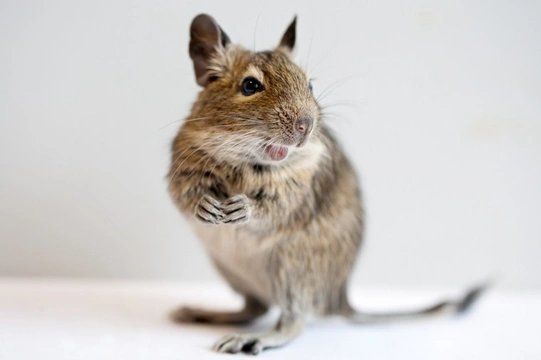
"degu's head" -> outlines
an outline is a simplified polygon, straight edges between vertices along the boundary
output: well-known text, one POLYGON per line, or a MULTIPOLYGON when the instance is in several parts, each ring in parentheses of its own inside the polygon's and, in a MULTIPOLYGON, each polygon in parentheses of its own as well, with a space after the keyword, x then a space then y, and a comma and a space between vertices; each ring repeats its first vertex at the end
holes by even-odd
POLYGON ((203 88, 185 126, 203 133, 201 141, 206 141, 215 148, 217 144, 222 149, 216 152, 236 156, 244 156, 259 162, 276 163, 286 159, 288 155, 309 143, 311 137, 318 129, 320 109, 312 93, 312 86, 307 73, 292 61, 291 55, 295 44, 296 34, 296 17, 284 33, 278 46, 272 51, 254 52, 233 44, 228 36, 211 16, 203 14, 195 17, 191 25, 189 51, 193 64, 197 83, 203 88))

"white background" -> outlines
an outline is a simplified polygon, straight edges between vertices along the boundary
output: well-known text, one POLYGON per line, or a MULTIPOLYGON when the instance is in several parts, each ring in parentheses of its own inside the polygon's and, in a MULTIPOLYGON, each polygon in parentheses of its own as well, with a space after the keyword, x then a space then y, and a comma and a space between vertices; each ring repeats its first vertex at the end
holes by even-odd
POLYGON ((0 275, 214 280, 218 279, 196 238, 168 199, 164 177, 168 169, 170 142, 198 91, 187 52, 189 23, 196 14, 206 11, 214 16, 234 41, 262 50, 275 46, 294 14, 299 14, 297 60, 312 73, 316 95, 335 83, 323 102, 334 115, 327 120, 338 133, 361 176, 368 215, 367 239, 352 281, 360 285, 414 285, 459 286, 494 275, 503 288, 541 288, 541 21, 541 1, 243 1, 61 1, 1 1, 0 15, 0 275))

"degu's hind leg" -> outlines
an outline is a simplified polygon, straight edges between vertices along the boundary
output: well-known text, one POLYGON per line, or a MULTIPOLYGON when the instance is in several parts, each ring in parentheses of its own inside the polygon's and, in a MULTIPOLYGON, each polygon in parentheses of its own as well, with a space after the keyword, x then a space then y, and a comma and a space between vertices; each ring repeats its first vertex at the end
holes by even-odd
POLYGON ((180 322, 199 322, 217 324, 225 324, 229 325, 238 324, 246 324, 265 314, 269 307, 253 297, 245 296, 245 303, 243 308, 238 311, 216 311, 192 307, 181 307, 171 312, 170 316, 173 321, 180 322))
POLYGON ((352 308, 348 302, 341 302, 342 307, 335 314, 341 315, 355 323, 383 323, 399 321, 419 319, 442 315, 462 314, 470 309, 488 287, 486 284, 477 286, 473 287, 467 290, 462 296, 455 299, 446 299, 431 305, 421 308, 408 311, 391 312, 383 313, 367 313, 358 311, 352 308))
POLYGON ((214 350, 221 353, 237 353, 241 351, 248 352, 255 355, 266 349, 279 347, 285 345, 299 335, 304 326, 304 316, 287 311, 283 311, 276 326, 271 330, 259 333, 231 334, 225 336, 218 340, 213 347, 214 350))

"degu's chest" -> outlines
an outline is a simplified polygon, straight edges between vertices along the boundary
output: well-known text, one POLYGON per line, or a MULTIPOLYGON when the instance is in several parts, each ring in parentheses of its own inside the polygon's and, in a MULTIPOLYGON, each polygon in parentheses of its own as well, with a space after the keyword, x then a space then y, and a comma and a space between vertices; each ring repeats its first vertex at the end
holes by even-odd
POLYGON ((273 239, 263 239, 248 231, 243 231, 236 226, 226 225, 206 225, 194 218, 190 220, 192 227, 219 271, 229 282, 234 289, 242 293, 251 294, 268 303, 272 303, 270 282, 267 267, 271 249, 269 243, 273 239))

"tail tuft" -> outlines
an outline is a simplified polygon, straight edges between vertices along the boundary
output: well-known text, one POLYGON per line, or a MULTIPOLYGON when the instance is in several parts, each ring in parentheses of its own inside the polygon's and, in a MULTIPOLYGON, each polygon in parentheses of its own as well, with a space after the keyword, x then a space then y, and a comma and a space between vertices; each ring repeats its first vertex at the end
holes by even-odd
POLYGON ((478 285, 468 290, 463 298, 456 304, 457 308, 456 313, 457 315, 461 315, 467 313, 473 306, 485 291, 489 288, 491 284, 487 282, 480 285, 478 285))

